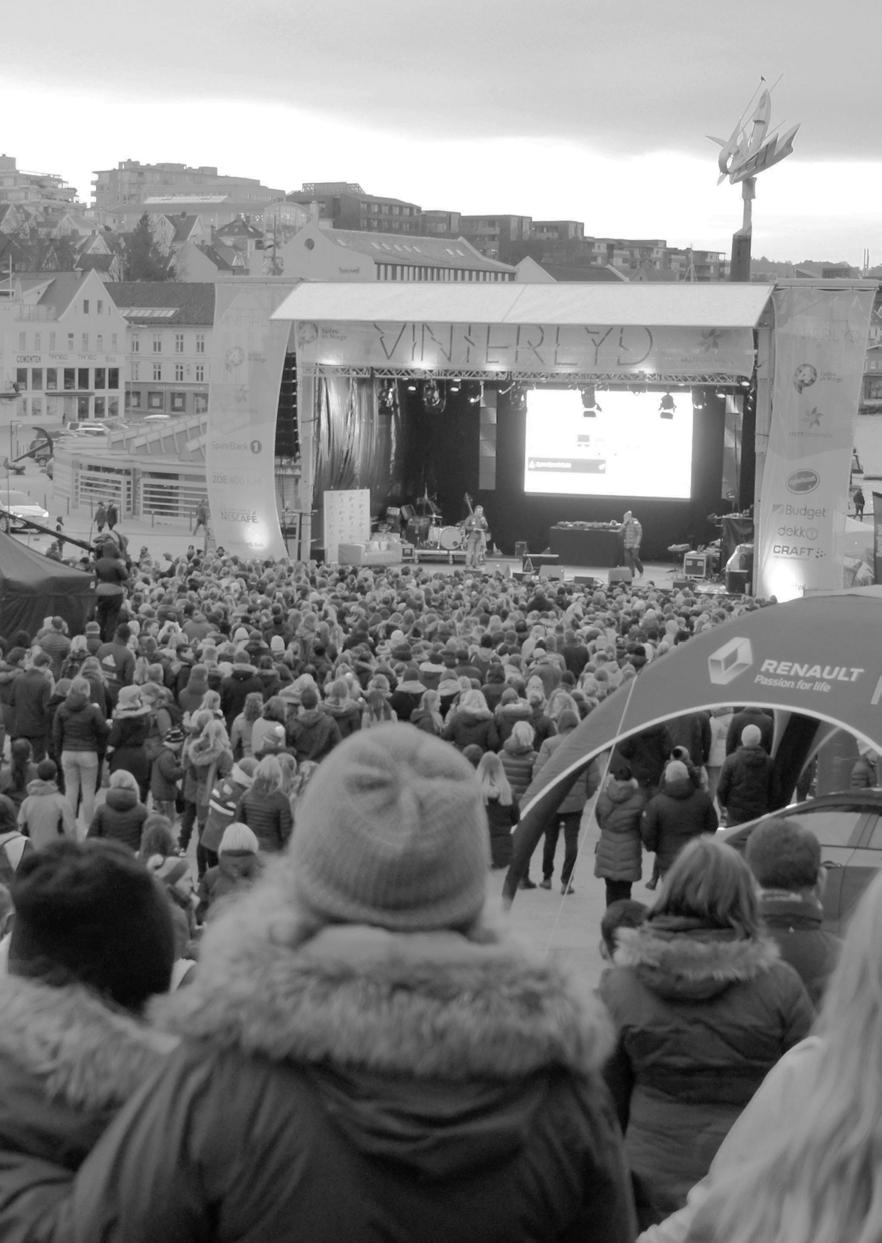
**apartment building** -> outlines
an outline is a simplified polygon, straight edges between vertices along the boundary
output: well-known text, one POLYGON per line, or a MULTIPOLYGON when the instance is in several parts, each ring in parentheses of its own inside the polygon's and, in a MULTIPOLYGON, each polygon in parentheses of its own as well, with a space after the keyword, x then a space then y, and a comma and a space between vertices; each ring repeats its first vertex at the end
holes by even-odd
POLYGON ((202 166, 192 167, 177 163, 144 164, 136 160, 123 160, 114 169, 96 170, 92 183, 93 203, 98 214, 109 213, 122 206, 143 203, 145 199, 158 196, 196 197, 206 195, 219 195, 246 202, 258 202, 284 198, 284 190, 265 187, 258 179, 219 174, 216 166, 202 166))
POLYGON ((127 327, 125 412, 134 419, 207 414, 211 361, 211 337, 214 318, 215 288, 213 283, 167 282, 110 282, 104 287, 127 327))
POLYGON ((445 281, 449 282, 510 281, 516 279, 516 268, 488 259, 462 238, 408 236, 326 228, 313 221, 288 241, 280 250, 279 257, 285 276, 300 279, 330 281, 445 281))
POLYGON ((302 183, 301 190, 290 193, 287 197, 288 202, 310 210, 334 229, 418 235, 420 231, 421 208, 415 204, 398 199, 367 194, 358 183, 328 182, 302 183))
POLYGON ((462 236, 474 246, 477 250, 488 258, 501 259, 505 256, 506 247, 512 244, 530 241, 532 225, 532 217, 507 214, 482 216, 476 215, 461 215, 462 236))

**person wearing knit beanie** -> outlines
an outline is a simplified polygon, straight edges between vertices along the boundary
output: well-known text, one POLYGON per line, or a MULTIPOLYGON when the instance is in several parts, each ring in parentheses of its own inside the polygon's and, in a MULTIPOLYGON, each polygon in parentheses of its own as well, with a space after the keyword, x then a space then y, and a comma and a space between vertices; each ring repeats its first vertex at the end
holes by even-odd
POLYGON ((260 875, 262 863, 259 857, 259 843, 256 834, 244 823, 235 820, 224 829, 219 847, 216 864, 208 869, 200 879, 198 890, 197 919, 203 921, 214 916, 222 899, 226 900, 247 890, 260 875))
POLYGON ((641 821, 641 834, 645 848, 656 853, 657 878, 663 877, 684 845, 693 838, 705 833, 714 833, 718 826, 718 817, 711 797, 706 790, 697 787, 689 768, 683 761, 675 759, 668 762, 664 768, 660 790, 647 802, 641 821))
POLYGON ((401 930, 462 928, 477 920, 485 902, 488 861, 486 817, 481 790, 473 769, 452 747, 424 732, 394 724, 356 733, 339 745, 319 766, 298 807, 297 826, 290 850, 295 895, 307 910, 328 922, 354 922, 401 930))
POLYGON ((753 724, 746 725, 741 733, 740 738, 741 745, 745 747, 757 747, 761 745, 762 735, 759 727, 753 724))
POLYGON ((126 1009, 138 1012, 149 996, 168 989, 173 958, 173 935, 166 897, 146 868, 123 846, 115 842, 88 840, 79 844, 65 838, 23 858, 11 888, 16 915, 9 950, 9 970, 15 974, 52 983, 78 981, 126 1009))
POLYGON ((622 1142, 600 1072, 611 1050, 609 1023, 588 983, 512 940, 484 914, 489 859, 487 822, 479 782, 457 750, 411 725, 394 724, 351 735, 320 763, 302 799, 287 856, 268 861, 260 881, 211 912, 201 943, 198 971, 186 987, 153 1005, 151 1019, 183 1041, 166 1077, 118 1117, 77 1179, 68 1226, 72 1238, 96 1239, 109 1221, 115 1239, 143 1243, 158 1237, 210 1237, 217 1221, 232 1221, 240 1238, 336 1240, 384 1237, 421 1240, 462 1237, 464 1221, 470 1243, 523 1237, 523 1221, 534 1222, 536 1243, 567 1237, 630 1243, 637 1233, 622 1142))
POLYGON ((759 817, 781 804, 780 793, 772 759, 762 744, 762 728, 751 721, 740 730, 740 746, 726 757, 721 769, 716 793, 717 799, 725 814, 727 825, 741 824, 759 817))

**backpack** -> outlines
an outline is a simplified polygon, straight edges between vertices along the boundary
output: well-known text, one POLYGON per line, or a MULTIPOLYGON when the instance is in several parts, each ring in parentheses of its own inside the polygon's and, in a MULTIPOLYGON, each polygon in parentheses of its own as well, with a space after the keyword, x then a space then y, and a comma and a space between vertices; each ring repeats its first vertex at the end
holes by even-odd
POLYGON ((29 838, 16 831, 4 835, 0 842, 0 883, 8 887, 13 878, 24 855, 33 851, 33 846, 29 838))

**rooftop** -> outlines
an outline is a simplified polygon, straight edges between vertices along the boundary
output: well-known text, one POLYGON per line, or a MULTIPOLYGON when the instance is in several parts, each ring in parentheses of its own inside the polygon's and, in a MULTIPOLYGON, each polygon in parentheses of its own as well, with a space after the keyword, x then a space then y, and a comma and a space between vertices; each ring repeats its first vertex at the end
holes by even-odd
POLYGON ((130 321, 154 322, 161 320, 166 323, 210 326, 214 323, 215 285, 207 282, 110 282, 105 285, 106 290, 126 319, 130 321))
POLYGON ((463 238, 454 239, 441 237, 409 236, 352 230, 322 229, 322 236, 338 246, 367 255, 378 263, 393 261, 412 264, 423 264, 439 267, 514 273, 513 266, 484 257, 463 238))

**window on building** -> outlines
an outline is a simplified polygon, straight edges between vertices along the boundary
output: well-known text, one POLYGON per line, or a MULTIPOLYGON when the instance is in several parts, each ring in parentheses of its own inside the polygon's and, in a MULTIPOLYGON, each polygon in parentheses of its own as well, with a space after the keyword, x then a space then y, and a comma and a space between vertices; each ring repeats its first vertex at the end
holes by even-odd
POLYGON ((133 353, 139 353, 141 349, 141 344, 139 335, 137 333, 133 333, 131 337, 131 349, 133 353))
POLYGON ((154 363, 152 367, 152 377, 154 381, 162 381, 162 363, 154 363))
POLYGON ((89 299, 83 299, 83 314, 89 314, 90 310, 90 303, 89 299))
POLYGON ((118 333, 111 333, 111 352, 115 354, 118 350, 118 333))
POLYGON ((162 338, 160 334, 154 334, 152 341, 152 349, 154 353, 162 353, 162 338))
POLYGON ((176 353, 184 353, 184 333, 175 333, 175 343, 174 347, 176 353))
POLYGON ((135 381, 140 380, 140 364, 136 361, 131 364, 130 373, 131 379, 135 381))
POLYGON ((196 334, 195 341, 195 353, 205 353, 205 334, 196 334))
POLYGON ((33 368, 31 374, 31 389, 38 391, 43 391, 43 368, 33 368))
POLYGON ((27 348, 26 333, 22 331, 18 335, 18 348, 20 352, 25 352, 27 348))
POLYGON ((43 414, 43 399, 38 397, 33 399, 31 403, 31 413, 34 418, 42 418, 43 414))
POLYGON ((99 315, 103 314, 103 299, 97 299, 96 304, 96 310, 99 315))
POLYGON ((67 347, 68 351, 73 351, 75 348, 75 333, 67 333, 67 347))
POLYGON ((118 367, 110 367, 107 372, 107 387, 110 389, 120 389, 120 372, 118 367))
POLYGON ((94 413, 96 418, 104 418, 106 414, 106 398, 96 396, 94 400, 94 413))
POLYGON ((90 416, 90 401, 88 396, 80 396, 76 398, 77 404, 77 418, 83 420, 88 420, 90 416))
POLYGON ((74 368, 64 368, 63 377, 64 389, 67 391, 73 391, 76 387, 76 373, 74 368))
POLYGON ((162 411, 163 407, 163 393, 161 392, 152 391, 148 393, 148 405, 149 409, 162 411))
POLYGON ((45 375, 45 391, 57 391, 58 385, 58 373, 56 368, 47 368, 45 375))
POLYGON ((90 388, 89 376, 90 374, 88 368, 78 368, 77 373, 77 388, 81 390, 86 390, 90 388))
POLYGON ((104 351, 104 341, 103 334, 97 334, 96 339, 96 351, 100 353, 104 351))
POLYGON ((195 369, 195 378, 196 382, 204 382, 205 378, 205 369, 204 364, 196 364, 195 369))
POLYGON ((81 333, 81 348, 83 353, 89 353, 89 333, 81 333))
POLYGON ((141 393, 137 390, 129 390, 126 394, 126 407, 138 411, 141 407, 141 393))
POLYGON ((34 352, 42 352, 42 333, 34 333, 34 352))
POLYGON ((184 382, 184 365, 180 363, 176 363, 174 371, 175 381, 180 382, 184 382))
POLYGON ((94 374, 94 389, 106 389, 106 368, 96 368, 94 374))
POLYGON ((184 393, 172 393, 170 404, 171 411, 177 413, 184 412, 186 408, 186 397, 184 393))
POLYGON ((54 352, 56 348, 56 332, 50 332, 49 337, 49 348, 50 352, 54 352))
POLYGON ((119 397, 109 397, 107 401, 108 417, 115 418, 119 416, 119 397))
POLYGON ((208 396, 204 393, 196 393, 194 396, 194 409, 195 413, 205 413, 208 409, 208 396))
POLYGON ((16 375, 16 384, 19 391, 26 391, 29 386, 29 376, 27 368, 17 368, 16 375))

